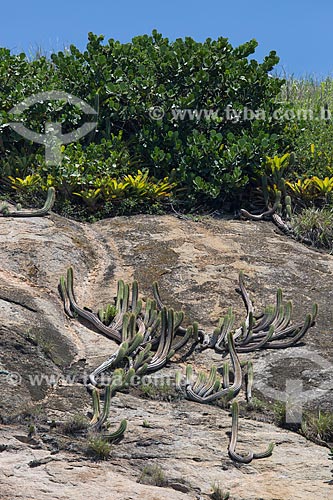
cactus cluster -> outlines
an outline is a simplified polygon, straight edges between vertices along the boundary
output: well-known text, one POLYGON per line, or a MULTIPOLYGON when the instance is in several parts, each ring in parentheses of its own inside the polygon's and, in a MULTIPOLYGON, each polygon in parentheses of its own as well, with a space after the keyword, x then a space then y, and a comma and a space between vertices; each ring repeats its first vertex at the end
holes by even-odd
POLYGON ((294 154, 287 153, 281 157, 276 156, 272 157, 266 157, 264 168, 264 173, 260 175, 261 182, 260 197, 264 199, 265 208, 264 211, 259 211, 252 214, 246 210, 242 209, 239 211, 244 218, 252 220, 271 220, 283 231, 287 233, 292 233, 292 229, 289 223, 292 215, 291 201, 291 197, 287 195, 285 176, 287 169, 293 165, 295 160, 294 154))
MULTIPOLYGON (((111 398, 115 392, 131 386, 133 381, 147 373, 159 370, 164 367, 177 351, 190 344, 190 353, 195 346, 199 352, 210 347, 223 356, 230 355, 231 365, 225 360, 220 368, 212 366, 209 373, 202 371, 194 375, 192 365, 187 365, 185 377, 178 373, 176 377, 176 385, 186 398, 199 403, 209 403, 219 400, 229 402, 238 395, 245 379, 245 389, 247 402, 251 404, 253 380, 253 366, 251 361, 240 362, 238 354, 269 348, 274 349, 286 348, 295 345, 315 323, 317 308, 316 303, 303 322, 291 324, 292 302, 283 303, 281 288, 277 291, 275 304, 267 307, 262 314, 255 314, 253 304, 245 287, 243 272, 239 276, 239 291, 246 307, 246 319, 239 328, 234 329, 234 316, 231 309, 219 321, 218 325, 212 333, 207 333, 195 323, 187 328, 181 327, 185 314, 166 307, 162 301, 157 282, 153 284, 153 299, 139 300, 138 284, 135 280, 131 286, 120 280, 117 287, 117 294, 113 304, 109 304, 95 313, 88 309, 78 305, 75 298, 73 268, 68 268, 67 277, 61 276, 59 286, 66 313, 73 318, 77 316, 85 319, 105 335, 119 344, 114 353, 91 373, 89 379, 93 387, 92 391, 94 414, 90 424, 93 430, 100 431, 105 423, 109 413, 111 398), (105 391, 103 412, 101 411, 99 395, 101 390, 105 391), (109 376, 107 383, 103 379, 102 374, 109 376)), ((250 453, 244 457, 236 453, 238 426, 238 403, 234 402, 232 406, 232 434, 229 447, 229 455, 233 460, 243 463, 248 463, 254 459, 267 457, 272 453, 273 445, 269 445, 267 451, 260 453, 250 453)), ((105 436, 109 441, 116 440, 122 436, 125 431, 127 423, 124 419, 116 431, 105 436)))
POLYGON ((276 295, 276 301, 275 305, 267 306, 263 312, 259 314, 255 314, 253 304, 245 287, 243 273, 239 273, 239 292, 242 297, 246 307, 247 315, 246 319, 239 328, 233 330, 234 316, 230 308, 225 317, 221 318, 217 327, 212 334, 206 334, 204 338, 203 347, 214 348, 216 352, 223 353, 228 349, 228 334, 233 331, 233 337, 235 346, 235 350, 239 353, 249 352, 261 349, 280 349, 290 347, 294 345, 300 341, 310 327, 314 326, 318 310, 317 304, 313 304, 311 313, 307 314, 303 322, 291 323, 292 302, 283 303, 282 290, 278 289, 276 295))
POLYGON ((259 213, 251 213, 244 209, 240 209, 240 213, 243 218, 256 221, 265 220, 271 220, 284 232, 288 234, 292 234, 292 228, 289 222, 291 220, 292 212, 291 201, 291 197, 286 194, 283 198, 283 204, 282 201, 282 193, 279 189, 275 193, 275 200, 272 206, 267 199, 267 207, 263 212, 259 213))
POLYGON ((95 313, 78 305, 75 298, 73 268, 68 268, 66 280, 62 275, 59 285, 66 313, 72 318, 76 314, 89 322, 105 335, 120 344, 118 348, 110 357, 94 370, 89 379, 94 386, 98 384, 96 377, 106 371, 112 371, 121 366, 126 371, 134 369, 133 375, 141 376, 145 373, 160 370, 173 357, 175 353, 185 346, 191 339, 194 343, 198 341, 198 332, 195 324, 186 329, 181 327, 184 318, 184 314, 165 307, 160 300, 157 283, 153 285, 154 294, 157 299, 147 299, 144 306, 138 295, 138 284, 135 280, 131 286, 119 280, 117 290, 117 294, 114 305, 108 304, 107 307, 95 313))
MULTIPOLYGON (((218 376, 216 366, 213 365, 208 376, 205 372, 200 372, 195 379, 191 365, 187 365, 186 372, 185 389, 186 397, 191 400, 201 403, 207 403, 222 399, 229 401, 235 397, 240 391, 242 384, 242 372, 240 362, 236 352, 232 332, 228 333, 228 348, 232 363, 232 372, 228 362, 223 363, 222 373, 223 371, 222 379, 218 376), (232 375, 233 381, 230 386, 230 375, 232 375)), ((178 386, 181 387, 181 382, 178 374, 177 379, 178 386)))
POLYGON ((45 203, 43 207, 39 209, 26 209, 22 210, 19 204, 16 206, 16 210, 10 210, 7 204, 5 203, 0 206, 0 215, 4 216, 13 217, 38 217, 43 216, 48 214, 52 208, 55 202, 55 188, 51 186, 48 190, 47 197, 45 203))

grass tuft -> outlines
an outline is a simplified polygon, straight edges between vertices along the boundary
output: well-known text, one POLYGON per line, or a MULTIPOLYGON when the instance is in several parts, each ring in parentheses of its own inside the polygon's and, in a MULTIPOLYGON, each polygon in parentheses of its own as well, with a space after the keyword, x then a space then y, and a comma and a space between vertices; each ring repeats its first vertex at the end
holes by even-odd
POLYGON ((323 248, 327 250, 331 253, 333 252, 333 208, 327 208, 319 209, 313 208, 304 209, 300 214, 293 217, 292 224, 293 229, 297 237, 304 238, 308 240, 315 246, 319 248, 323 248))
POLYGON ((101 437, 93 437, 89 439, 87 450, 87 454, 96 460, 107 460, 110 456, 111 450, 111 446, 106 440, 101 437))
POLYGON ((139 478, 138 479, 137 483, 138 482, 142 484, 152 485, 162 487, 167 485, 167 481, 165 477, 165 475, 163 471, 159 466, 155 465, 149 465, 144 467, 139 478))
POLYGON ((230 493, 228 492, 224 492, 221 488, 219 484, 215 484, 213 485, 212 486, 212 494, 211 492, 210 498, 213 500, 228 500, 230 497, 230 493))

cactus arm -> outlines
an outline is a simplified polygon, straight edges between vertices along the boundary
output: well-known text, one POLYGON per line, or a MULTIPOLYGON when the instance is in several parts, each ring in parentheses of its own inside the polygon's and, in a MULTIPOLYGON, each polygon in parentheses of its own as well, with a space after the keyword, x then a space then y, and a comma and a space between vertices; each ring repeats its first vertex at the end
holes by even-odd
POLYGON ((70 300, 69 299, 66 287, 65 279, 62 275, 60 278, 59 285, 59 289, 62 299, 64 303, 64 309, 66 313, 69 317, 74 318, 74 316, 71 310, 70 300))
POLYGON ((95 423, 90 427, 94 430, 100 430, 102 426, 108 417, 109 416, 111 400, 111 385, 107 385, 105 391, 105 397, 103 411, 101 415, 99 417, 96 423, 95 423))
POLYGON ((272 339, 274 332, 274 325, 271 325, 268 332, 267 332, 265 336, 261 341, 250 344, 243 346, 237 346, 237 352, 241 352, 243 353, 247 352, 251 352, 255 350, 258 350, 262 348, 272 339))
POLYGON ((93 404, 93 416, 90 422, 91 427, 92 426, 94 425, 98 422, 100 415, 100 393, 98 389, 94 388, 92 392, 93 404))
POLYGON ((163 358, 168 356, 169 352, 170 352, 173 339, 174 335, 175 314, 173 309, 171 309, 167 311, 167 333, 164 346, 161 357, 163 358))
POLYGON ((273 206, 273 207, 262 213, 257 215, 251 213, 244 209, 241 209, 240 212, 243 217, 250 220, 258 221, 263 220, 267 217, 273 216, 275 214, 279 207, 279 203, 275 202, 273 206))
POLYGON ((274 443, 270 443, 266 451, 257 453, 253 453, 253 458, 256 459, 267 458, 271 456, 274 448, 274 443))
POLYGON ((160 294, 158 284, 159 283, 155 282, 153 284, 153 294, 157 304, 158 307, 161 311, 164 307, 164 305, 160 297, 160 294))
POLYGON ((174 310, 168 310, 164 307, 161 312, 161 330, 158 347, 156 352, 154 356, 148 366, 148 370, 149 372, 158 370, 162 368, 174 353, 174 350, 170 351, 174 334, 174 310))
POLYGON ((132 284, 132 295, 131 308, 132 312, 134 312, 137 306, 138 300, 138 283, 135 279, 132 284))
POLYGON ((113 328, 108 327, 101 322, 95 314, 88 311, 78 306, 75 299, 73 288, 73 269, 71 266, 67 271, 67 291, 70 304, 71 308, 80 316, 92 323, 96 328, 102 332, 107 336, 113 340, 120 342, 121 338, 119 332, 113 328))
POLYGON ((230 310, 229 313, 222 319, 221 324, 221 329, 220 334, 214 347, 215 351, 218 352, 224 352, 225 350, 225 340, 227 337, 232 328, 234 320, 234 316, 230 310))
POLYGON ((37 217, 47 215, 53 207, 55 200, 55 190, 53 186, 48 189, 47 197, 45 203, 43 207, 39 209, 35 209, 27 210, 29 209, 21 210, 12 211, 14 210, 2 210, 3 216, 18 217, 37 217))
POLYGON ((187 365, 186 368, 186 378, 185 385, 187 386, 191 385, 193 378, 193 370, 192 365, 187 365))
POLYGON ((242 371, 241 366, 235 349, 232 332, 228 333, 228 347, 233 367, 234 373, 234 380, 232 386, 223 388, 207 396, 201 396, 197 394, 194 388, 190 384, 186 386, 186 393, 188 398, 194 401, 202 403, 208 403, 232 393, 234 398, 238 394, 241 388, 242 382, 242 371))
POLYGON ((133 339, 128 348, 126 354, 128 356, 133 353, 135 353, 141 344, 142 344, 144 337, 141 333, 138 332, 133 339))
POLYGON ((142 365, 150 362, 152 357, 151 348, 152 347, 151 343, 147 343, 144 348, 140 351, 134 359, 133 367, 137 373, 138 370, 142 365), (149 360, 147 359, 150 358, 149 360))
POLYGON ((253 453, 249 451, 248 455, 242 456, 236 453, 236 448, 238 436, 238 427, 239 409, 238 404, 235 400, 231 405, 232 419, 232 425, 231 436, 228 451, 228 453, 231 459, 237 462, 246 464, 250 463, 253 459, 253 453))
POLYGON ((116 368, 117 364, 124 359, 127 354, 128 346, 128 342, 123 342, 119 347, 116 352, 112 354, 109 358, 100 365, 89 375, 89 379, 92 385, 97 386, 96 376, 100 374, 104 371, 110 368, 116 368))
POLYGON ((312 317, 309 313, 306 317, 306 318, 302 327, 296 330, 296 331, 295 335, 290 338, 286 341, 285 342, 273 341, 266 344, 265 348, 276 349, 281 349, 293 346, 294 345, 301 340, 301 339, 305 334, 311 326, 313 319, 312 321, 312 317))
POLYGON ((118 428, 115 432, 108 434, 103 434, 103 438, 109 442, 113 442, 118 441, 122 438, 127 428, 127 420, 125 419, 123 419, 120 424, 118 428))
MULTIPOLYGON (((252 302, 248 293, 245 286, 244 279, 244 273, 240 270, 239 277, 239 292, 241 295, 245 305, 247 313, 247 317, 245 323, 247 329, 248 329, 250 325, 251 313, 253 316, 254 312, 254 308, 252 302)), ((234 337, 237 338, 237 336, 241 334, 241 329, 239 329, 234 332, 234 337)))
POLYGON ((191 327, 188 327, 184 336, 174 345, 172 345, 172 349, 176 352, 186 345, 187 343, 193 335, 193 327, 189 326, 191 327))
POLYGON ((246 384, 246 399, 248 403, 251 403, 252 399, 252 391, 254 376, 253 368, 253 364, 250 360, 247 364, 246 384))
POLYGON ((229 390, 230 384, 230 380, 229 376, 230 372, 230 367, 228 362, 227 361, 223 363, 223 388, 229 390))
POLYGON ((275 312, 273 307, 271 306, 267 306, 269 307, 266 307, 265 311, 261 319, 253 328, 253 332, 256 333, 266 329, 266 328, 270 326, 274 318, 275 312))
POLYGON ((240 455, 236 452, 236 448, 238 436, 238 431, 239 409, 238 404, 235 400, 231 405, 232 421, 232 426, 231 437, 228 450, 229 455, 231 459, 237 462, 246 464, 250 463, 253 459, 257 459, 266 458, 272 455, 274 444, 270 443, 267 449, 263 452, 255 453, 251 451, 245 456, 240 455))
POLYGON ((281 203, 281 191, 277 191, 276 194, 274 205, 272 207, 268 207, 268 210, 267 210, 262 213, 258 215, 252 214, 249 212, 243 209, 240 210, 241 215, 245 218, 251 220, 260 221, 258 220, 263 220, 266 218, 274 216, 274 215, 280 207, 281 203))

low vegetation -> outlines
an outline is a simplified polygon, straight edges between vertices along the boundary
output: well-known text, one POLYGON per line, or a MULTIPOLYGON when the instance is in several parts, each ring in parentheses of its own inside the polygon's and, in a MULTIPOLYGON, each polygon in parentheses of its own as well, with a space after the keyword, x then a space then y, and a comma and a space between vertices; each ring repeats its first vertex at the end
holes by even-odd
POLYGON ((221 487, 219 484, 214 484, 212 487, 212 492, 210 496, 211 499, 214 500, 229 500, 230 498, 230 492, 225 492, 221 487))
POLYGON ((160 466, 154 465, 146 465, 143 469, 137 481, 138 482, 144 484, 157 486, 162 487, 167 485, 167 480, 163 471, 160 466))
POLYGON ((323 412, 319 409, 318 413, 310 413, 306 414, 302 423, 301 430, 303 434, 306 438, 321 444, 326 443, 333 443, 333 412, 323 412))
MULTIPOLYGON (((333 81, 330 77, 323 81, 276 77, 271 73, 279 59, 273 50, 259 64, 253 57, 257 44, 254 39, 234 49, 225 37, 198 43, 189 37, 170 41, 154 30, 151 35, 138 36, 126 44, 89 33, 87 47, 83 53, 72 44, 67 50, 54 53, 48 58, 39 54, 32 61, 24 54, 15 55, 5 48, 0 49, 0 97, 2 104, 0 115, 0 195, 26 206, 38 207, 45 198, 45 192, 52 186, 58 191, 54 210, 63 215, 90 221, 110 216, 143 213, 157 214, 176 208, 182 212, 238 211, 241 207, 258 210, 265 207, 278 190, 282 191, 282 209, 285 195, 290 196, 293 213, 292 226, 299 239, 332 252, 331 220, 333 184, 333 156, 332 135, 333 81), (7 124, 13 120, 12 108, 28 96, 51 90, 63 91, 82 99, 97 111, 97 127, 79 141, 61 147, 62 164, 50 165, 44 159, 44 146, 25 140, 7 124)), ((43 116, 47 113, 56 121, 63 122, 63 133, 74 130, 88 120, 77 105, 72 106, 65 100, 53 102, 38 102, 23 113, 25 126, 36 132, 43 133, 43 116)))
POLYGON ((91 437, 88 442, 87 451, 87 455, 91 457, 96 460, 107 460, 110 456, 111 450, 111 446, 109 442, 102 437, 100 436, 96 436, 98 437, 91 437))

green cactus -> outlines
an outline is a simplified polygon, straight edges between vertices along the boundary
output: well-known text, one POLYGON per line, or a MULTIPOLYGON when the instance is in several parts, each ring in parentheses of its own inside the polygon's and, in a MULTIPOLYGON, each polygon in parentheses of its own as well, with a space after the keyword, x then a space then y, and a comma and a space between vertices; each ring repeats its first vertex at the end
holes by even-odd
POLYGON ((21 210, 18 205, 16 210, 9 210, 8 206, 4 205, 0 208, 0 212, 3 216, 16 217, 37 217, 47 215, 53 207, 55 200, 55 190, 53 186, 48 189, 47 197, 45 203, 43 207, 39 209, 29 209, 21 210))
POLYGON ((283 304, 283 299, 282 290, 278 289, 276 295, 276 302, 274 306, 269 306, 265 308, 264 313, 257 315, 254 321, 254 310, 244 284, 243 274, 240 274, 240 292, 247 308, 247 324, 236 331, 234 336, 235 341, 236 352, 250 352, 256 350, 265 348, 274 349, 286 348, 296 344, 305 334, 309 328, 315 324, 318 308, 314 303, 311 315, 307 315, 304 322, 291 325, 292 304, 289 300, 286 304, 283 304))
MULTIPOLYGON (((283 348, 295 345, 315 322, 318 310, 316 303, 302 323, 291 324, 292 305, 290 301, 283 303, 282 289, 277 289, 275 304, 265 308, 262 314, 256 314, 245 286, 243 272, 239 276, 239 290, 246 308, 246 319, 239 328, 234 329, 234 316, 230 307, 224 317, 219 320, 217 326, 211 335, 207 334, 195 323, 186 329, 181 326, 184 319, 184 314, 165 307, 161 299, 157 282, 153 287, 154 299, 148 299, 143 302, 139 297, 137 282, 133 282, 131 286, 120 279, 117 286, 117 294, 114 305, 109 303, 96 314, 86 308, 80 308, 75 300, 73 285, 73 268, 68 268, 66 279, 62 276, 58 285, 64 305, 65 312, 71 317, 78 315, 86 319, 96 327, 119 344, 114 353, 91 373, 90 381, 94 387, 92 394, 93 402, 93 416, 90 423, 90 429, 101 432, 107 421, 109 415, 112 396, 117 392, 132 385, 134 377, 141 377, 145 374, 163 368, 176 352, 191 342, 196 347, 199 342, 202 348, 214 348, 217 353, 230 354, 232 369, 226 360, 222 366, 222 378, 218 374, 218 367, 212 366, 209 373, 201 371, 194 376, 191 364, 186 366, 185 384, 180 374, 176 373, 176 388, 184 392, 186 398, 202 403, 208 403, 218 400, 226 403, 236 397, 241 390, 243 374, 241 369, 246 367, 246 399, 251 404, 253 379, 253 366, 251 361, 240 363, 237 352, 248 352, 265 348, 283 348), (104 405, 101 411, 100 394, 102 390, 101 377, 98 385, 98 376, 107 371, 109 379, 104 389, 104 405)), ((250 453, 243 457, 236 453, 238 426, 238 407, 234 402, 232 406, 233 422, 232 438, 229 448, 229 454, 233 459, 247 464, 255 458, 264 458, 272 453, 272 445, 263 453, 250 453)), ((126 429, 127 421, 123 420, 116 431, 104 436, 107 441, 116 441, 122 437, 126 429)))
POLYGON ((289 222, 291 220, 292 216, 292 212, 291 197, 287 195, 286 197, 285 195, 285 202, 286 214, 286 218, 289 222))
POLYGON ((252 361, 248 361, 247 366, 247 371, 245 379, 246 383, 246 399, 249 404, 251 404, 252 400, 252 392, 253 382, 254 378, 253 365, 252 361))
POLYGON ((112 433, 102 434, 103 439, 104 439, 110 443, 111 442, 118 442, 123 436, 127 428, 127 424, 128 424, 126 419, 123 419, 120 424, 117 430, 112 433))
POLYGON ((98 311, 98 316, 101 322, 105 324, 107 326, 109 326, 114 318, 117 312, 115 305, 109 304, 107 304, 104 308, 100 308, 98 311))
POLYGON ((100 393, 99 389, 95 388, 94 388, 92 392, 93 404, 93 416, 90 422, 91 427, 92 426, 96 425, 99 419, 100 415, 100 393))
POLYGON ((274 448, 274 444, 270 443, 267 449, 263 452, 255 453, 251 451, 246 455, 241 455, 236 452, 237 441, 238 437, 238 433, 239 407, 237 401, 234 401, 231 406, 232 420, 232 428, 230 441, 228 451, 230 458, 235 461, 241 463, 246 464, 250 463, 253 459, 266 458, 271 456, 274 448))
MULTIPOLYGON (((100 394, 95 392, 95 397, 93 397, 94 411, 93 419, 90 423, 91 429, 96 430, 100 430, 102 426, 108 417, 109 415, 111 400, 111 385, 107 385, 105 391, 105 396, 104 405, 102 413, 100 413, 100 405, 96 401, 96 395, 100 394)), ((97 395, 97 399, 99 399, 98 397, 97 395)))
POLYGON ((193 384, 194 377, 192 368, 187 368, 186 375, 186 384, 185 389, 187 398, 200 403, 209 403, 221 398, 229 400, 238 394, 242 385, 242 372, 240 363, 236 352, 232 333, 229 331, 228 338, 228 348, 233 366, 234 378, 232 385, 229 384, 229 367, 225 366, 227 378, 225 381, 218 378, 216 368, 212 366, 209 379, 204 372, 199 372, 196 380, 193 384))
MULTIPOLYGON (((93 401, 93 416, 90 422, 90 426, 91 430, 99 432, 107 420, 110 410, 112 392, 114 388, 111 384, 106 387, 105 392, 105 397, 103 411, 101 414, 100 405, 100 390, 94 389, 92 393, 93 401)), ((124 434, 126 430, 127 426, 127 420, 122 420, 120 425, 118 429, 114 432, 109 434, 103 434, 102 437, 109 442, 119 441, 124 434)))

